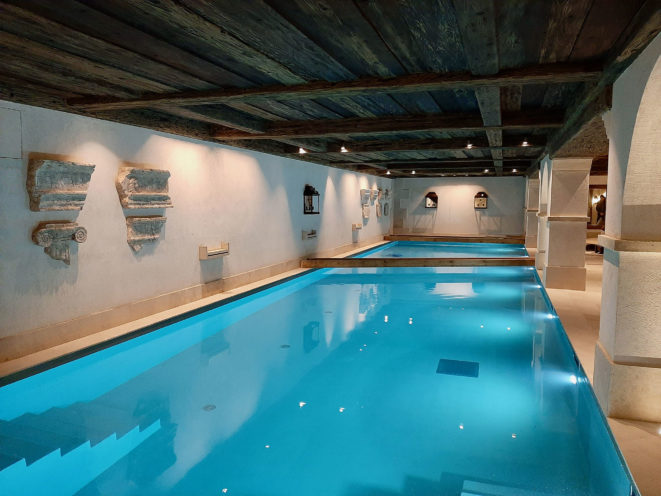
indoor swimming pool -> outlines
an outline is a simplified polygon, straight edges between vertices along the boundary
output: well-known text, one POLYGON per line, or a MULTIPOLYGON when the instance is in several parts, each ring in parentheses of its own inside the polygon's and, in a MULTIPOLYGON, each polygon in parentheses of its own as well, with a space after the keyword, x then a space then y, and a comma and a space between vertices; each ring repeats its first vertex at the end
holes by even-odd
MULTIPOLYGON (((632 482, 587 381, 533 267, 490 267, 482 268, 381 268, 316 270, 35 375, 0 387, 0 494, 10 496, 48 495, 315 496, 382 496, 415 495, 472 496, 631 495, 632 482)), ((406 243, 385 249, 405 249, 406 243)))
POLYGON ((366 258, 458 258, 485 257, 529 257, 523 244, 484 243, 444 242, 410 241, 394 241, 357 255, 357 257, 366 258))

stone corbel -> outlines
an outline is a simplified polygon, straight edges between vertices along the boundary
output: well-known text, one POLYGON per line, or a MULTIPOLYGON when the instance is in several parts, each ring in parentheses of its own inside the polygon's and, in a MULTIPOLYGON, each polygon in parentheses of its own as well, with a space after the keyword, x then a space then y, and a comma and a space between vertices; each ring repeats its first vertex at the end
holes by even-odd
POLYGON ((116 181, 116 186, 122 207, 127 209, 150 208, 171 208, 173 205, 168 190, 168 180, 170 176, 170 172, 165 170, 151 169, 144 169, 129 167, 122 167, 119 171, 116 181))
POLYGON ((166 218, 161 216, 148 216, 144 217, 126 217, 127 233, 127 241, 134 252, 140 251, 143 245, 147 243, 153 243, 159 239, 162 228, 166 221, 166 218))
POLYGON ((52 160, 30 160, 28 167, 27 186, 30 202, 30 210, 35 211, 70 210, 82 210, 85 201, 90 180, 95 167, 94 165, 52 160))
POLYGON ((54 259, 63 261, 65 264, 70 265, 70 249, 69 245, 71 241, 82 243, 86 241, 87 237, 87 232, 85 228, 73 222, 63 221, 53 221, 49 222, 42 222, 35 228, 32 234, 32 239, 35 244, 44 247, 44 252, 54 259))

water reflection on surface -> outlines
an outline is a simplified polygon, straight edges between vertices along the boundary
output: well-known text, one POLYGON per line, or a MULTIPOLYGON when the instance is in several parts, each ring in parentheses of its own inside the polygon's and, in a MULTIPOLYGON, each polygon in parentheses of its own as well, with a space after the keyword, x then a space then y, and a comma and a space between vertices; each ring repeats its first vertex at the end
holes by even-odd
POLYGON ((628 481, 598 413, 592 393, 576 363, 533 272, 526 268, 452 268, 342 269, 318 271, 265 293, 211 312, 1 389, 0 400, 17 399, 11 407, 0 407, 3 436, 25 441, 22 453, 30 454, 29 465, 15 463, 0 472, 0 489, 21 488, 19 494, 40 494, 46 480, 67 480, 48 494, 112 495, 211 494, 266 495, 459 494, 472 491, 527 491, 531 494, 608 494, 628 488, 628 481), (437 374, 437 364, 442 360, 479 363, 479 375, 437 374), (34 439, 35 432, 42 432, 39 446, 34 439))

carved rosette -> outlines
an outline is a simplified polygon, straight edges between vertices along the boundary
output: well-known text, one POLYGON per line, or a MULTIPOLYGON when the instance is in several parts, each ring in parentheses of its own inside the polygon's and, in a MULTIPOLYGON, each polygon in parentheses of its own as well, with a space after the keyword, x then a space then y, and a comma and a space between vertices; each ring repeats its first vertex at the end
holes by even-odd
POLYGON ((145 243, 153 243, 159 239, 162 228, 166 221, 166 218, 161 216, 148 216, 144 217, 126 217, 127 233, 127 242, 135 252, 139 252, 145 243))
POLYGON ((168 180, 170 176, 170 172, 165 170, 151 169, 143 169, 128 167, 122 167, 119 171, 116 181, 116 186, 122 207, 127 209, 150 208, 171 208, 173 205, 168 190, 168 180))
POLYGON ((81 244, 87 240, 87 232, 85 228, 73 222, 64 221, 60 222, 54 222, 42 222, 35 228, 32 234, 32 239, 35 244, 44 247, 44 252, 54 259, 63 261, 65 264, 70 265, 70 243, 74 241, 81 244))
POLYGON ((82 210, 85 201, 90 180, 96 166, 87 164, 78 164, 71 162, 52 160, 30 160, 28 167, 27 186, 30 202, 30 210, 35 211, 82 210))

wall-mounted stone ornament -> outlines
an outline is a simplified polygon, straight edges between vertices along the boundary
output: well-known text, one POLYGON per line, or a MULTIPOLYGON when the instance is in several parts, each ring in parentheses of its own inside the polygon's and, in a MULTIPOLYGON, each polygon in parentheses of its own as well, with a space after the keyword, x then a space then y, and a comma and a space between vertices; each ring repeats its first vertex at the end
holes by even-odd
POLYGON ((135 252, 139 251, 145 243, 153 243, 159 239, 162 228, 166 221, 166 218, 161 216, 147 216, 143 217, 126 217, 127 233, 127 242, 135 252))
POLYGON ((87 164, 78 164, 71 162, 52 160, 30 160, 28 165, 27 186, 30 202, 30 210, 35 211, 70 210, 82 210, 85 201, 90 180, 96 166, 87 164))
POLYGON ((360 191, 361 201, 361 205, 368 205, 370 201, 371 195, 371 190, 367 189, 361 189, 360 191))
POLYGON ((146 208, 168 208, 173 207, 171 199, 168 192, 168 180, 170 176, 170 172, 165 170, 149 169, 144 169, 129 167, 124 167, 119 170, 116 182, 116 186, 120 199, 123 208, 131 209, 146 208))
POLYGON ((87 237, 87 232, 85 228, 73 222, 63 221, 53 221, 49 222, 42 222, 35 228, 32 234, 32 239, 35 244, 44 247, 44 252, 54 259, 63 261, 65 264, 70 265, 70 249, 69 245, 71 241, 82 243, 86 241, 87 237))
POLYGON ((370 209, 369 205, 363 205, 362 208, 362 215, 364 219, 368 219, 370 215, 370 209))

